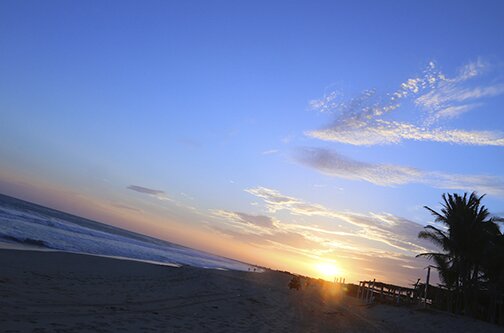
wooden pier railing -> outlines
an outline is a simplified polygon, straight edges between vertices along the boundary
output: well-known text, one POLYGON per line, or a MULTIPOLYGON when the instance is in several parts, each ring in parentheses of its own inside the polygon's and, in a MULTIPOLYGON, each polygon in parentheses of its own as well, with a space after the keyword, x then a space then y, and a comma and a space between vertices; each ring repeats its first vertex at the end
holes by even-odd
MULTIPOLYGON (((402 303, 413 304, 426 301, 422 298, 421 299, 422 293, 419 288, 409 288, 378 282, 374 279, 371 281, 360 281, 357 293, 357 297, 363 300, 367 303, 372 303, 376 302, 385 303, 394 303, 398 304, 402 303)), ((428 299, 426 303, 430 303, 428 299)))

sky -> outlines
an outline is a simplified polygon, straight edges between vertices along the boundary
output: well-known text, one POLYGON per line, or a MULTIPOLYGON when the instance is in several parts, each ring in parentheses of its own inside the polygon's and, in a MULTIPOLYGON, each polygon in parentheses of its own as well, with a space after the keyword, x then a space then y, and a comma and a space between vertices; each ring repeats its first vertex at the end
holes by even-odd
POLYGON ((259 265, 322 278, 343 277, 352 282, 370 278, 406 286, 425 276, 426 261, 414 257, 435 247, 416 236, 423 227, 434 221, 424 206, 440 209, 441 194, 477 191, 492 214, 504 216, 504 46, 504 2, 498 1, 75 1, 0 1, 0 192, 169 241, 259 265))

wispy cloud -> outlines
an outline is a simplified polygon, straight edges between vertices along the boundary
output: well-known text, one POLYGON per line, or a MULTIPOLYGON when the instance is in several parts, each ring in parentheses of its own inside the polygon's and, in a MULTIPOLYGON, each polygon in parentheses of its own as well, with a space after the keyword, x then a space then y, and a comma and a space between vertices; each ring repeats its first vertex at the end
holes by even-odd
POLYGON ((244 190, 262 200, 267 213, 256 215, 233 211, 221 210, 213 210, 211 215, 221 223, 211 223, 212 228, 241 241, 265 248, 282 251, 316 260, 331 258, 346 264, 367 277, 370 272, 363 272, 363 268, 376 268, 377 275, 386 266, 388 276, 383 278, 390 280, 390 272, 395 271, 400 276, 411 276, 408 270, 421 268, 424 263, 414 258, 417 253, 429 251, 431 245, 416 237, 422 226, 403 218, 385 213, 373 213, 363 214, 337 211, 316 203, 311 203, 295 197, 285 195, 276 190, 263 187, 257 187, 244 190), (366 264, 355 265, 356 260, 366 264))
POLYGON ((263 200, 269 213, 273 214, 283 210, 295 216, 304 216, 319 217, 333 219, 343 224, 334 231, 343 232, 347 235, 351 234, 357 237, 377 242, 386 245, 395 250, 399 250, 407 252, 421 252, 425 250, 425 246, 420 246, 417 236, 422 227, 414 222, 388 214, 377 213, 363 214, 336 211, 319 204, 306 202, 300 199, 284 195, 275 190, 263 187, 258 187, 245 190, 249 193, 263 200))
POLYGON ((444 189, 454 189, 471 191, 476 190, 485 193, 504 196, 504 179, 499 177, 483 175, 469 175, 449 174, 441 172, 431 171, 426 171, 411 167, 386 164, 376 164, 357 161, 337 153, 331 150, 319 148, 301 148, 297 150, 295 157, 297 161, 318 171, 328 175, 348 179, 366 181, 378 185, 389 186, 413 183, 425 184, 434 187, 444 189))
POLYGON ((299 148, 296 153, 296 160, 325 174, 342 178, 356 180, 364 180, 379 185, 396 185, 408 183, 421 178, 423 174, 420 170, 414 168, 385 164, 373 164, 356 161, 346 157, 328 149, 312 148, 299 148))
POLYGON ((491 194, 499 196, 504 196, 504 181, 501 177, 482 175, 447 174, 438 172, 426 172, 426 177, 429 178, 425 182, 432 186, 439 188, 446 189, 472 191, 476 190, 481 193, 491 194))
POLYGON ((483 105, 479 103, 477 104, 467 104, 455 106, 448 106, 445 108, 440 109, 434 116, 435 120, 443 118, 455 118, 461 115, 462 114, 467 112, 478 107, 482 106, 483 105))
POLYGON ((153 189, 135 185, 130 185, 126 188, 140 193, 146 194, 155 195, 164 195, 165 193, 164 191, 160 190, 153 189))
POLYGON ((359 145, 368 145, 398 143, 404 140, 427 141, 461 144, 498 146, 504 146, 504 136, 501 132, 483 131, 449 130, 438 128, 431 129, 424 127, 419 127, 413 124, 379 119, 371 121, 363 121, 352 119, 347 119, 329 128, 314 131, 306 132, 308 136, 328 141, 335 141, 348 144, 359 145))
POLYGON ((181 192, 178 198, 174 198, 170 196, 164 191, 159 189, 155 189, 142 186, 134 185, 130 185, 126 187, 129 190, 137 192, 148 196, 156 199, 163 202, 158 202, 157 206, 164 209, 168 209, 172 210, 174 206, 185 209, 197 214, 202 214, 197 208, 185 202, 188 200, 194 200, 189 194, 181 192), (180 196, 185 198, 187 200, 180 200, 180 196))
POLYGON ((481 85, 477 79, 489 72, 489 65, 479 61, 465 65, 455 77, 449 78, 435 67, 437 66, 431 61, 421 76, 410 78, 400 84, 397 91, 381 95, 374 90, 367 90, 355 98, 344 100, 343 95, 335 92, 331 93, 319 100, 310 101, 310 106, 321 112, 332 113, 337 117, 333 124, 323 129, 305 132, 307 136, 329 141, 334 141, 356 145, 369 145, 398 143, 404 140, 431 141, 460 144, 504 146, 504 134, 499 131, 477 131, 462 129, 448 129, 436 124, 442 120, 447 121, 484 105, 482 99, 504 94, 504 83, 495 83, 488 85, 481 85), (411 112, 416 111, 416 122, 394 121, 393 117, 401 112, 411 112))
POLYGON ((269 155, 278 153, 280 151, 277 149, 268 149, 270 150, 266 150, 260 153, 263 155, 269 155))
POLYGON ((173 199, 169 198, 165 192, 161 190, 148 188, 146 187, 135 185, 130 185, 126 187, 128 188, 127 189, 144 194, 152 196, 160 200, 169 201, 173 201, 173 199))
POLYGON ((143 212, 141 209, 124 204, 120 203, 112 202, 111 205, 117 208, 118 208, 129 211, 141 213, 143 212))
POLYGON ((268 233, 270 229, 275 228, 275 223, 274 219, 268 216, 260 215, 254 215, 238 212, 236 212, 225 210, 218 209, 220 210, 213 210, 212 213, 215 216, 221 217, 225 219, 229 222, 242 225, 256 229, 256 231, 268 233))
POLYGON ((212 216, 222 219, 227 225, 212 226, 220 232, 253 244, 265 246, 265 245, 272 246, 272 244, 286 246, 292 248, 299 247, 309 249, 315 249, 319 247, 319 244, 297 232, 285 227, 286 225, 280 222, 278 219, 264 215, 254 215, 241 212, 222 210, 211 210, 212 216))

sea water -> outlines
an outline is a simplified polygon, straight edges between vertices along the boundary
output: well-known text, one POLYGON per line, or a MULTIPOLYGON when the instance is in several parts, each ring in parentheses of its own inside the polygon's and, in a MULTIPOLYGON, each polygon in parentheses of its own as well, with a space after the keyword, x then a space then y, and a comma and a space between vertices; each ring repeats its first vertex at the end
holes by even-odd
POLYGON ((241 262, 200 251, 122 229, 52 209, 0 194, 0 242, 16 244, 21 244, 62 251, 127 258, 164 264, 188 265, 198 267, 207 268, 241 270, 250 270, 251 266, 241 262))

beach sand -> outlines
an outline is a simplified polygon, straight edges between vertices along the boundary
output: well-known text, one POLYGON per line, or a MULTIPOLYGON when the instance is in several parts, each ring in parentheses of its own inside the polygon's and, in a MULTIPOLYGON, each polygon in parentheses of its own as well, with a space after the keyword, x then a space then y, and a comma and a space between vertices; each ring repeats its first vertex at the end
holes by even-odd
POLYGON ((384 305, 366 306, 355 298, 346 295, 331 284, 308 286, 299 291, 291 290, 287 287, 292 275, 268 270, 262 273, 201 269, 186 266, 178 268, 131 261, 69 253, 11 250, 1 249, 0 254, 0 331, 5 332, 483 332, 487 333, 504 331, 501 327, 445 313, 384 305))

